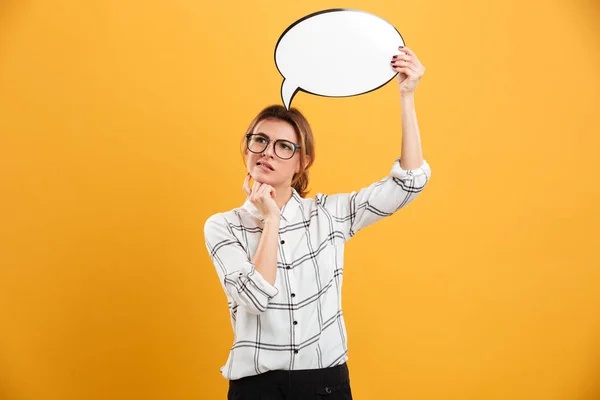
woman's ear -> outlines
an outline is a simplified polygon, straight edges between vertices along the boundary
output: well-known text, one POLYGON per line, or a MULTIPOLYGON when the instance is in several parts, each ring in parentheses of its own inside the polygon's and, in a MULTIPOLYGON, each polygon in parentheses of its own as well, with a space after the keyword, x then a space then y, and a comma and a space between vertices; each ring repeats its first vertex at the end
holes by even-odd
POLYGON ((311 159, 309 156, 305 156, 305 162, 304 169, 305 169, 310 165, 311 159))
MULTIPOLYGON (((309 156, 305 156, 304 167, 303 169, 306 169, 310 163, 311 160, 309 156)), ((295 174, 296 174, 300 171, 301 167, 300 165, 300 161, 298 161, 298 165, 295 170, 295 174)))

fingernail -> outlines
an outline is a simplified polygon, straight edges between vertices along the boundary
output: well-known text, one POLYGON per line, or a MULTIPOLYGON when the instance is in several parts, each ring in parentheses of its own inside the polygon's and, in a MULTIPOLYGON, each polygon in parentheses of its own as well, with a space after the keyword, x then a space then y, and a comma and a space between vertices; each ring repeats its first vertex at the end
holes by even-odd
POLYGON ((393 58, 396 59, 397 57, 397 55, 394 55, 393 58))
POLYGON ((400 49, 404 48, 404 46, 399 46, 400 49))

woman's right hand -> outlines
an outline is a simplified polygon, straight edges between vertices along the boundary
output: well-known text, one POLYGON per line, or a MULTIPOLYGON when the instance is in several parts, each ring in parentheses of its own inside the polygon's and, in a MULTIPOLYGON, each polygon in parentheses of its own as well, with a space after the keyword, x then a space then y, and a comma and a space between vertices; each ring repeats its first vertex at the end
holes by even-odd
POLYGON ((275 218, 280 219, 280 210, 275 202, 276 192, 274 188, 267 184, 255 181, 251 190, 249 184, 251 176, 252 175, 248 174, 243 184, 243 188, 250 201, 257 209, 261 215, 265 220, 275 218))

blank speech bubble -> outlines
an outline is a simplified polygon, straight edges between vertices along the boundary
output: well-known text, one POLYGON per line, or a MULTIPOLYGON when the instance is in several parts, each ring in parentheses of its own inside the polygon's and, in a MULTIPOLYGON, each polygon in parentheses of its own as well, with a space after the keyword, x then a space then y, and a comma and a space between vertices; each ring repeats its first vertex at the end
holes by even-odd
POLYGON ((328 9, 305 16, 288 27, 280 37, 275 48, 275 61, 277 68, 284 79, 281 89, 281 95, 284 105, 289 109, 292 99, 299 90, 315 95, 331 97, 345 97, 363 94, 380 88, 393 79, 397 73, 390 64, 393 55, 399 54, 399 46, 404 46, 404 41, 398 30, 388 22, 377 16, 363 11, 351 9, 328 9))

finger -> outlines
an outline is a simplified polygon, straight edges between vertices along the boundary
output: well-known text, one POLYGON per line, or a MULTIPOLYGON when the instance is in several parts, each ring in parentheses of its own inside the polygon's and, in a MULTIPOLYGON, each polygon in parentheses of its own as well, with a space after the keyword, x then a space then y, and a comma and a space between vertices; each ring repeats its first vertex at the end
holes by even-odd
POLYGON ((275 198, 275 190, 272 186, 268 185, 263 185, 262 192, 262 197, 266 199, 269 198, 275 198))
POLYGON ((413 56, 415 56, 415 53, 409 48, 405 46, 401 46, 400 45, 399 50, 413 56))
POLYGON ((262 184, 259 182, 255 181, 252 187, 252 194, 253 198, 257 198, 256 197, 260 189, 262 184))
POLYGON ((417 65, 416 64, 412 58, 405 58, 403 59, 396 59, 392 60, 392 64, 401 65, 413 64, 417 65))
POLYGON ((392 64, 394 68, 399 68, 401 67, 408 68, 417 73, 419 72, 419 68, 414 64, 410 62, 404 61, 393 62, 392 64))
POLYGON ((416 76, 415 72, 408 68, 404 67, 398 67, 393 69, 397 72, 406 74, 409 77, 414 77, 416 76))
POLYGON ((271 193, 273 189, 273 187, 269 185, 266 184, 261 187, 261 196, 265 198, 269 198, 271 197, 271 193))
POLYGON ((398 60, 396 61, 392 61, 392 65, 395 67, 402 67, 406 66, 408 67, 410 63, 410 61, 402 60, 398 60))
POLYGON ((413 63, 408 63, 410 64, 404 65, 409 68, 413 71, 418 75, 420 74, 420 67, 413 63))
POLYGON ((243 189, 247 196, 250 196, 251 192, 249 185, 250 179, 251 179, 251 175, 248 173, 244 181, 243 185, 243 189))
POLYGON ((254 190, 253 194, 254 194, 255 199, 260 199, 263 195, 265 185, 266 187, 267 185, 263 183, 258 185, 257 186, 254 190))
POLYGON ((404 65, 404 66, 409 68, 415 72, 415 73, 419 74, 420 68, 418 65, 413 62, 409 62, 404 65))
POLYGON ((409 61, 412 60, 413 56, 409 55, 398 54, 393 56, 392 61, 405 60, 409 61))
POLYGON ((417 65, 421 65, 421 63, 419 59, 414 52, 410 48, 406 47, 401 47, 400 50, 401 51, 405 52, 408 55, 412 57, 413 57, 413 62, 417 65))

